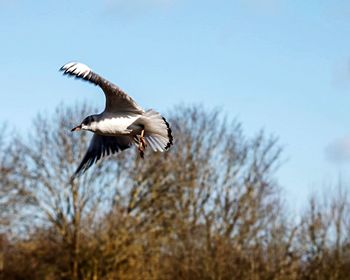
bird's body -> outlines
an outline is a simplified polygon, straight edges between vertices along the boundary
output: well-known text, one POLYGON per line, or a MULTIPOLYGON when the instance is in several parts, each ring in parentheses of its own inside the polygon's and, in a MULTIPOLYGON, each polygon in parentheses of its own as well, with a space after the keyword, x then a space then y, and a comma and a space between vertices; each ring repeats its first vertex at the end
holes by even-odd
POLYGON ((127 116, 121 115, 119 116, 116 114, 107 113, 103 114, 95 115, 96 119, 95 123, 92 124, 91 131, 100 135, 111 136, 131 135, 135 135, 138 133, 137 129, 132 127, 132 125, 141 115, 136 115, 131 114, 127 116))
POLYGON ((93 83, 101 88, 105 94, 106 100, 106 106, 104 111, 100 114, 92 115, 85 118, 81 124, 72 129, 72 131, 85 130, 93 131, 94 135, 90 143, 88 150, 73 177, 76 177, 85 171, 94 163, 104 156, 118 152, 127 149, 134 143, 138 146, 142 158, 146 146, 150 146, 154 151, 166 151, 172 144, 173 139, 170 127, 166 120, 157 112, 153 110, 144 110, 130 97, 124 92, 116 86, 92 71, 89 67, 80 63, 75 62, 64 65, 61 69, 65 74, 74 76, 88 81, 93 83))

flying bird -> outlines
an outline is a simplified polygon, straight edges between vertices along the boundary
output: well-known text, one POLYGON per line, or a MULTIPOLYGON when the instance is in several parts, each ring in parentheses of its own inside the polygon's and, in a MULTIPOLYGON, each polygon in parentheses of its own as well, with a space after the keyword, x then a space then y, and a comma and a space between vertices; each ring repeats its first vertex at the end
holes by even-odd
POLYGON ((72 178, 79 176, 95 163, 103 157, 112 154, 122 151, 131 147, 133 143, 137 145, 140 156, 143 159, 145 150, 148 145, 154 151, 158 151, 162 152, 168 150, 173 143, 173 138, 171 129, 166 119, 157 112, 151 109, 146 111, 142 108, 127 94, 117 86, 107 80, 94 72, 87 66, 78 62, 72 62, 64 65, 59 69, 66 75, 74 76, 90 82, 100 87, 104 92, 106 101, 103 113, 88 116, 78 125, 70 131, 88 130, 94 133, 86 153, 72 178))

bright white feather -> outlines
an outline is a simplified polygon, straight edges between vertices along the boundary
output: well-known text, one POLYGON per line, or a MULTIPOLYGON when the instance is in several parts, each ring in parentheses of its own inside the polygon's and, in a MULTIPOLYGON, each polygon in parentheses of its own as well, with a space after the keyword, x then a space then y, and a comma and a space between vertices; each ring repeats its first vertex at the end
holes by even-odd
POLYGON ((62 71, 63 69, 65 73, 75 74, 73 75, 81 76, 85 77, 86 76, 91 72, 91 70, 87 65, 77 62, 71 62, 66 64, 62 67, 62 71))

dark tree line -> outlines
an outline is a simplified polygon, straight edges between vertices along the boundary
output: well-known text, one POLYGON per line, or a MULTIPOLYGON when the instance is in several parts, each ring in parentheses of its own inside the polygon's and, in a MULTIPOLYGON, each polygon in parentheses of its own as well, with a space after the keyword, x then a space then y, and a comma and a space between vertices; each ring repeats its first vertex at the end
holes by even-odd
POLYGON ((96 165, 78 180, 71 181, 70 178, 86 150, 90 133, 71 133, 70 129, 83 117, 87 116, 93 109, 85 105, 72 107, 60 106, 52 116, 38 116, 31 127, 31 135, 11 135, 11 142, 7 138, 10 133, 0 135, 0 271, 2 279, 247 279, 350 279, 350 224, 348 195, 341 187, 325 198, 315 196, 297 219, 283 205, 284 200, 274 175, 281 158, 281 150, 276 139, 261 132, 248 138, 244 135, 240 123, 227 121, 218 111, 207 111, 198 106, 175 107, 168 117, 174 132, 175 144, 168 153, 146 153, 144 161, 140 159, 133 148, 96 165))

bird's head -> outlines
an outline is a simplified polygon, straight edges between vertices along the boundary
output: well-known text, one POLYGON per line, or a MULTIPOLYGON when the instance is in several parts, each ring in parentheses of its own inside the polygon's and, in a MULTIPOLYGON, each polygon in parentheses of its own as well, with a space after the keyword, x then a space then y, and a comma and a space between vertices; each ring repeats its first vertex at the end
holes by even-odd
POLYGON ((83 120, 81 124, 71 129, 71 131, 90 130, 92 131, 96 120, 95 120, 94 116, 88 116, 83 120))

